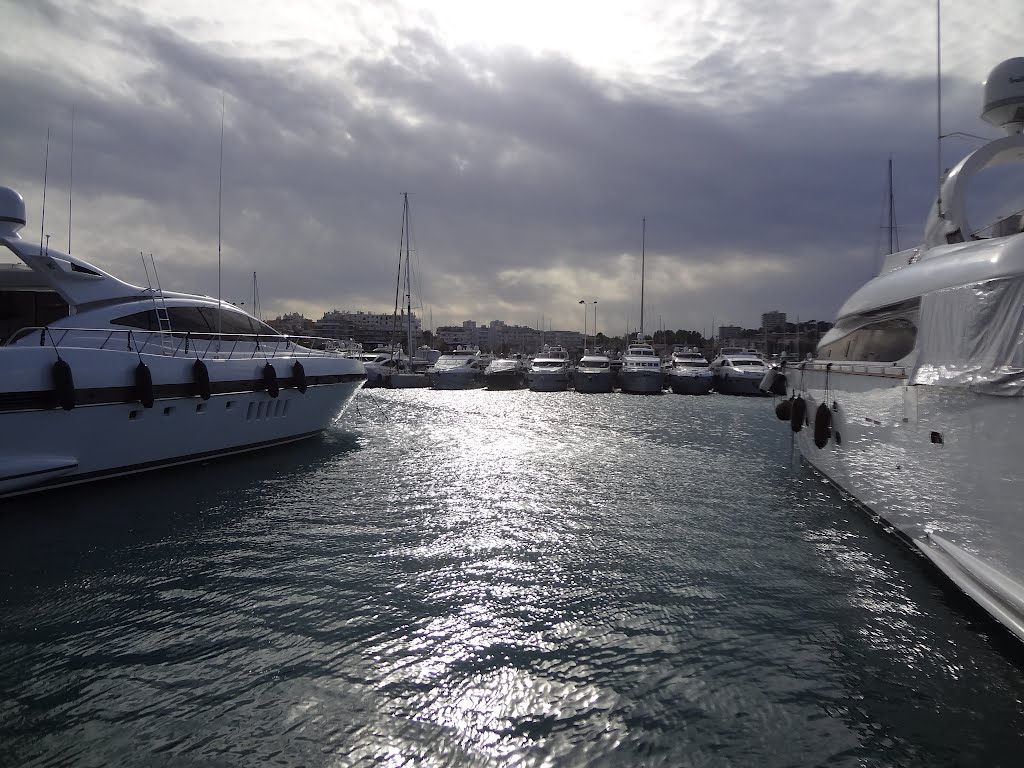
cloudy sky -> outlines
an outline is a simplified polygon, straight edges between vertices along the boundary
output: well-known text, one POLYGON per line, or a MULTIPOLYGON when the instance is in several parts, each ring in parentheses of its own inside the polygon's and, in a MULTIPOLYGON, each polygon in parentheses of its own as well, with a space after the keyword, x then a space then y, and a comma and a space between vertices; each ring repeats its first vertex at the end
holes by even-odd
MULTIPOLYGON (((640 325, 641 220, 646 217, 645 328, 711 329, 712 323, 758 327, 761 312, 778 308, 794 318, 831 320, 845 297, 874 273, 885 248, 886 164, 893 157, 900 242, 905 248, 920 238, 936 179, 935 2, 901 0, 640 0, 614 4, 580 0, 273 0, 108 0, 99 2, 0 0, 6 33, 0 61, 0 183, 20 190, 29 210, 26 237, 39 237, 46 134, 50 131, 46 229, 54 246, 67 250, 71 168, 72 252, 127 280, 145 283, 139 252, 155 255, 164 287, 216 295, 219 178, 224 297, 250 306, 255 271, 264 318, 295 310, 315 319, 331 308, 390 311, 394 305, 403 191, 410 193, 419 305, 434 326, 470 320, 581 328, 580 299, 597 302, 600 331, 616 335, 640 325)), ((1001 60, 1024 54, 1018 38, 1024 15, 1020 0, 945 1, 942 9, 943 131, 999 135, 978 119, 982 81, 1001 60)), ((978 144, 955 136, 942 142, 946 167, 978 144)))

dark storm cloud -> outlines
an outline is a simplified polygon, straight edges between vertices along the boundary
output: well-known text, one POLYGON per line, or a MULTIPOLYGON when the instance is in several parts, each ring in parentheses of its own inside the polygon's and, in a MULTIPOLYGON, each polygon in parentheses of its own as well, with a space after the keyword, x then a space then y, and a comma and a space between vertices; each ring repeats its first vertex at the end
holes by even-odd
MULTIPOLYGON (((829 319, 839 304, 876 266, 886 158, 894 154, 908 242, 919 233, 934 182, 933 86, 925 81, 839 73, 756 91, 746 102, 716 106, 713 98, 685 98, 645 86, 608 83, 560 57, 446 48, 427 29, 409 28, 371 57, 294 41, 287 57, 260 58, 226 44, 200 44, 137 13, 112 15, 40 5, 47 27, 116 47, 129 64, 119 76, 70 74, 56 62, 50 69, 5 57, 5 119, 0 141, 7 183, 21 188, 35 217, 46 127, 55 126, 50 160, 63 156, 71 105, 75 105, 76 240, 85 254, 118 274, 134 267, 139 249, 155 252, 172 287, 215 291, 220 100, 225 102, 223 225, 227 284, 238 295, 256 270, 265 302, 282 312, 294 307, 386 309, 393 299, 401 191, 413 192, 414 231, 426 301, 438 323, 469 319, 532 323, 542 314, 576 326, 578 292, 589 290, 608 319, 636 315, 636 275, 623 284, 622 253, 640 254, 640 218, 648 217, 648 303, 672 326, 697 327, 716 320, 756 326, 761 311, 778 308, 805 318, 829 319), (120 233, 90 218, 112 200, 141 202, 113 217, 120 233), (689 269, 700 278, 690 287, 664 278, 689 269), (100 254, 89 250, 89 240, 123 244, 100 254)), ((677 76, 698 86, 737 63, 718 55, 677 76)), ((950 81, 949 111, 965 110, 966 88, 950 81)), ((53 164, 50 183, 65 183, 53 164)))

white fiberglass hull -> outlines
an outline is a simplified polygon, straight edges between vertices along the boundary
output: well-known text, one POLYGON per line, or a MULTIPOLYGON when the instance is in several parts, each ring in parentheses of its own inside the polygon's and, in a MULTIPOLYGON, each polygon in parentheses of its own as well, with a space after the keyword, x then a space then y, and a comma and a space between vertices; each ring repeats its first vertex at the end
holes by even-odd
POLYGON ((574 378, 574 388, 577 392, 590 394, 595 393, 609 393, 614 391, 614 376, 611 368, 601 370, 583 371, 576 370, 574 378))
POLYGON ((764 377, 766 370, 760 369, 755 372, 748 372, 724 371, 715 374, 713 388, 718 392, 722 394, 744 396, 766 396, 764 392, 760 390, 760 384, 764 377))
POLYGON ((338 357, 302 358, 306 393, 298 391, 293 357, 273 359, 279 396, 272 397, 264 377, 265 359, 206 360, 210 383, 210 398, 199 396, 193 370, 195 359, 109 350, 70 348, 60 350, 73 375, 74 405, 68 410, 60 407, 53 373, 54 349, 45 347, 8 347, 0 350, 4 365, 0 378, 0 427, 5 435, 18 436, 0 445, 0 496, 19 494, 233 454, 298 440, 320 433, 336 420, 363 382, 362 365, 338 357), (152 380, 152 406, 147 408, 135 373, 141 359, 146 363, 152 380))
POLYGON ((389 388, 401 389, 410 388, 426 388, 431 386, 428 376, 424 373, 398 372, 400 373, 392 373, 384 379, 383 386, 389 388))
POLYGON ((666 377, 668 384, 674 394, 695 395, 704 395, 710 392, 714 383, 714 379, 710 372, 701 373, 685 372, 674 370, 668 373, 666 377))
POLYGON ((486 388, 490 390, 502 391, 523 389, 526 385, 526 373, 522 370, 511 370, 494 373, 485 373, 484 379, 486 388))
MULTIPOLYGON (((1020 457, 1024 448, 1024 399, 974 393, 965 388, 908 384, 901 368, 848 373, 834 365, 828 376, 828 397, 825 401, 825 372, 806 370, 800 394, 806 399, 806 425, 795 435, 798 449, 813 467, 909 540, 959 587, 1024 641, 1024 517, 1020 505, 1024 494, 1024 478, 1020 471, 1020 457), (816 446, 814 427, 818 406, 827 401, 833 429, 822 448, 816 446)), ((800 373, 790 368, 788 380, 799 382, 800 373)))
POLYGON ((565 371, 557 371, 553 372, 543 371, 529 371, 527 374, 527 382, 530 390, 536 392, 546 392, 565 391, 569 388, 570 374, 565 371))
POLYGON ((431 387, 438 390, 458 390, 482 388, 484 384, 482 372, 471 369, 462 370, 456 369, 429 374, 431 387))
POLYGON ((619 373, 619 387, 622 392, 636 394, 658 394, 662 392, 664 384, 664 373, 659 369, 651 368, 629 369, 624 367, 619 373))

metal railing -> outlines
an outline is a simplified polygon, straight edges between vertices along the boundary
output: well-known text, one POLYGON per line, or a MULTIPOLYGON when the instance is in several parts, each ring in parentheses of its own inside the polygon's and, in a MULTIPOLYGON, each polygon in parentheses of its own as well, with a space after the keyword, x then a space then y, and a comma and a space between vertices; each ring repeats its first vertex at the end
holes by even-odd
POLYGON ((851 374, 891 378, 906 378, 906 366, 896 365, 890 362, 835 362, 818 359, 812 359, 793 364, 788 364, 785 368, 808 371, 844 373, 851 374))
POLYGON ((356 354, 356 350, 348 349, 348 342, 316 336, 275 336, 252 334, 206 333, 132 329, 110 329, 59 327, 35 327, 22 329, 13 335, 5 346, 26 346, 28 337, 38 335, 38 346, 49 346, 57 350, 75 348, 119 350, 172 357, 185 357, 221 359, 295 357, 329 357, 356 354))

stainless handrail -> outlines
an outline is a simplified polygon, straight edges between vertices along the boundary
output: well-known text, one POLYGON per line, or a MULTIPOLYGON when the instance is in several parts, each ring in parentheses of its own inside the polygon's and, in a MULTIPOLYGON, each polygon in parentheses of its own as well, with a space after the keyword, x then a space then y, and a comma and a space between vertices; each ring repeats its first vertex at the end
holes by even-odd
POLYGON ((35 333, 40 335, 40 346, 50 346, 56 349, 78 348, 101 349, 122 348, 141 354, 157 354, 173 357, 193 356, 203 358, 217 356, 226 358, 245 357, 254 358, 258 355, 271 359, 282 357, 337 357, 346 355, 338 348, 345 342, 327 337, 253 334, 201 333, 189 331, 155 331, 136 329, 110 329, 63 327, 58 328, 40 327, 28 327, 15 332, 4 346, 22 346, 18 343, 35 333), (165 347, 161 340, 169 337, 175 341, 172 347, 165 347), (158 351, 146 351, 155 341, 158 351))

